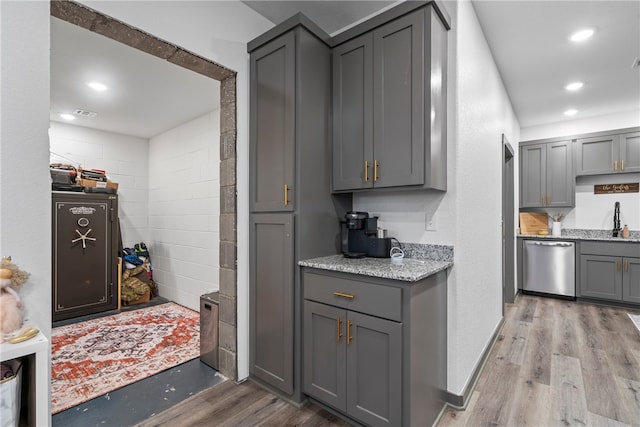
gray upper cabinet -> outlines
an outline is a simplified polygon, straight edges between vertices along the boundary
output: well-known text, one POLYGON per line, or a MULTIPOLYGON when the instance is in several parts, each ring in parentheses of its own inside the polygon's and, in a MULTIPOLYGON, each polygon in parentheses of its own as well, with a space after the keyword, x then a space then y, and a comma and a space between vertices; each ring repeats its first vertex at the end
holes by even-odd
POLYGON ((631 133, 607 134, 600 136, 577 138, 576 167, 576 175, 591 175, 640 172, 640 132, 629 132, 631 133))
POLYGON ((249 300, 250 374, 253 379, 287 397, 291 401, 299 403, 304 399, 301 388, 301 301, 298 260, 337 253, 338 217, 331 194, 330 119, 331 51, 324 36, 309 29, 307 20, 299 16, 282 26, 278 26, 249 43, 251 72, 250 81, 250 199, 249 300))
POLYGON ((622 172, 640 172, 640 132, 635 132, 631 133, 620 134, 620 159, 621 163, 620 167, 622 172))
POLYGON ((446 28, 430 5, 396 19, 333 48, 333 190, 337 192, 376 188, 394 187, 446 189, 446 28))
POLYGON ((251 174, 251 210, 256 212, 275 211, 293 211, 294 204, 290 194, 294 183, 295 133, 295 46, 294 33, 290 32, 265 45, 251 54, 250 64, 251 70, 251 95, 250 114, 252 118, 250 126, 250 142, 252 149, 250 153, 251 174))
POLYGON ((542 207, 572 207, 575 203, 575 179, 573 174, 572 141, 558 141, 552 142, 522 145, 521 150, 520 208, 542 207))

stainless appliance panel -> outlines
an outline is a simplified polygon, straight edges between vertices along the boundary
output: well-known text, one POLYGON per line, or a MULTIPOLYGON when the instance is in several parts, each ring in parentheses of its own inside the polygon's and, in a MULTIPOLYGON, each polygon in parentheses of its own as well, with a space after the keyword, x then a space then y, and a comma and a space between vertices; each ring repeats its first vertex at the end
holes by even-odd
POLYGON ((525 240, 523 250, 523 290, 571 297, 575 297, 575 242, 549 241, 525 240))

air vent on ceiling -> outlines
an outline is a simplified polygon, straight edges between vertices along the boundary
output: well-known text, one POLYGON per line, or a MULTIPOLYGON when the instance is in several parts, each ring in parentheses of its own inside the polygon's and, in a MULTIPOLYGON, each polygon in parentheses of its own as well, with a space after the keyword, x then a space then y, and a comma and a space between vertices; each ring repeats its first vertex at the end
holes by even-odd
POLYGON ((96 112, 80 109, 75 109, 74 112, 75 115, 83 117, 93 118, 97 116, 97 114, 96 112))
POLYGON ((639 68, 640 66, 640 57, 636 57, 634 60, 632 65, 631 68, 639 68))

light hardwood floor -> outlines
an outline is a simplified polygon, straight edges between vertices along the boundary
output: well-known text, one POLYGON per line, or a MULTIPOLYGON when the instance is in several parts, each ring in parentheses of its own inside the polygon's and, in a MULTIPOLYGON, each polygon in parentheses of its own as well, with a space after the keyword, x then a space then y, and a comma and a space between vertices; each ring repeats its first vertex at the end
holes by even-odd
MULTIPOLYGON (((451 426, 640 426, 640 335, 627 315, 630 310, 537 297, 520 295, 514 305, 505 306, 505 322, 465 411, 448 408, 438 423, 438 427, 451 426)), ((347 424, 313 404, 298 410, 250 382, 237 385, 228 381, 203 392, 143 422, 140 426, 342 426, 347 424)))

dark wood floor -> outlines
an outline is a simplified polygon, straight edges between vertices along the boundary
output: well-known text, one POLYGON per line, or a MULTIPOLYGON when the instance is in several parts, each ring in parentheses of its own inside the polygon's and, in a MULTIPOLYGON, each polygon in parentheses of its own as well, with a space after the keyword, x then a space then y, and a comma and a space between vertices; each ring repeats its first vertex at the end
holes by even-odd
MULTIPOLYGON (((505 323, 465 411, 447 408, 437 426, 557 426, 640 426, 640 335, 626 314, 629 310, 530 296, 519 296, 516 304, 505 307, 505 323)), ((239 385, 229 381, 203 392, 143 422, 139 426, 212 426, 343 426, 347 424, 313 404, 298 410, 248 381, 239 385)))

